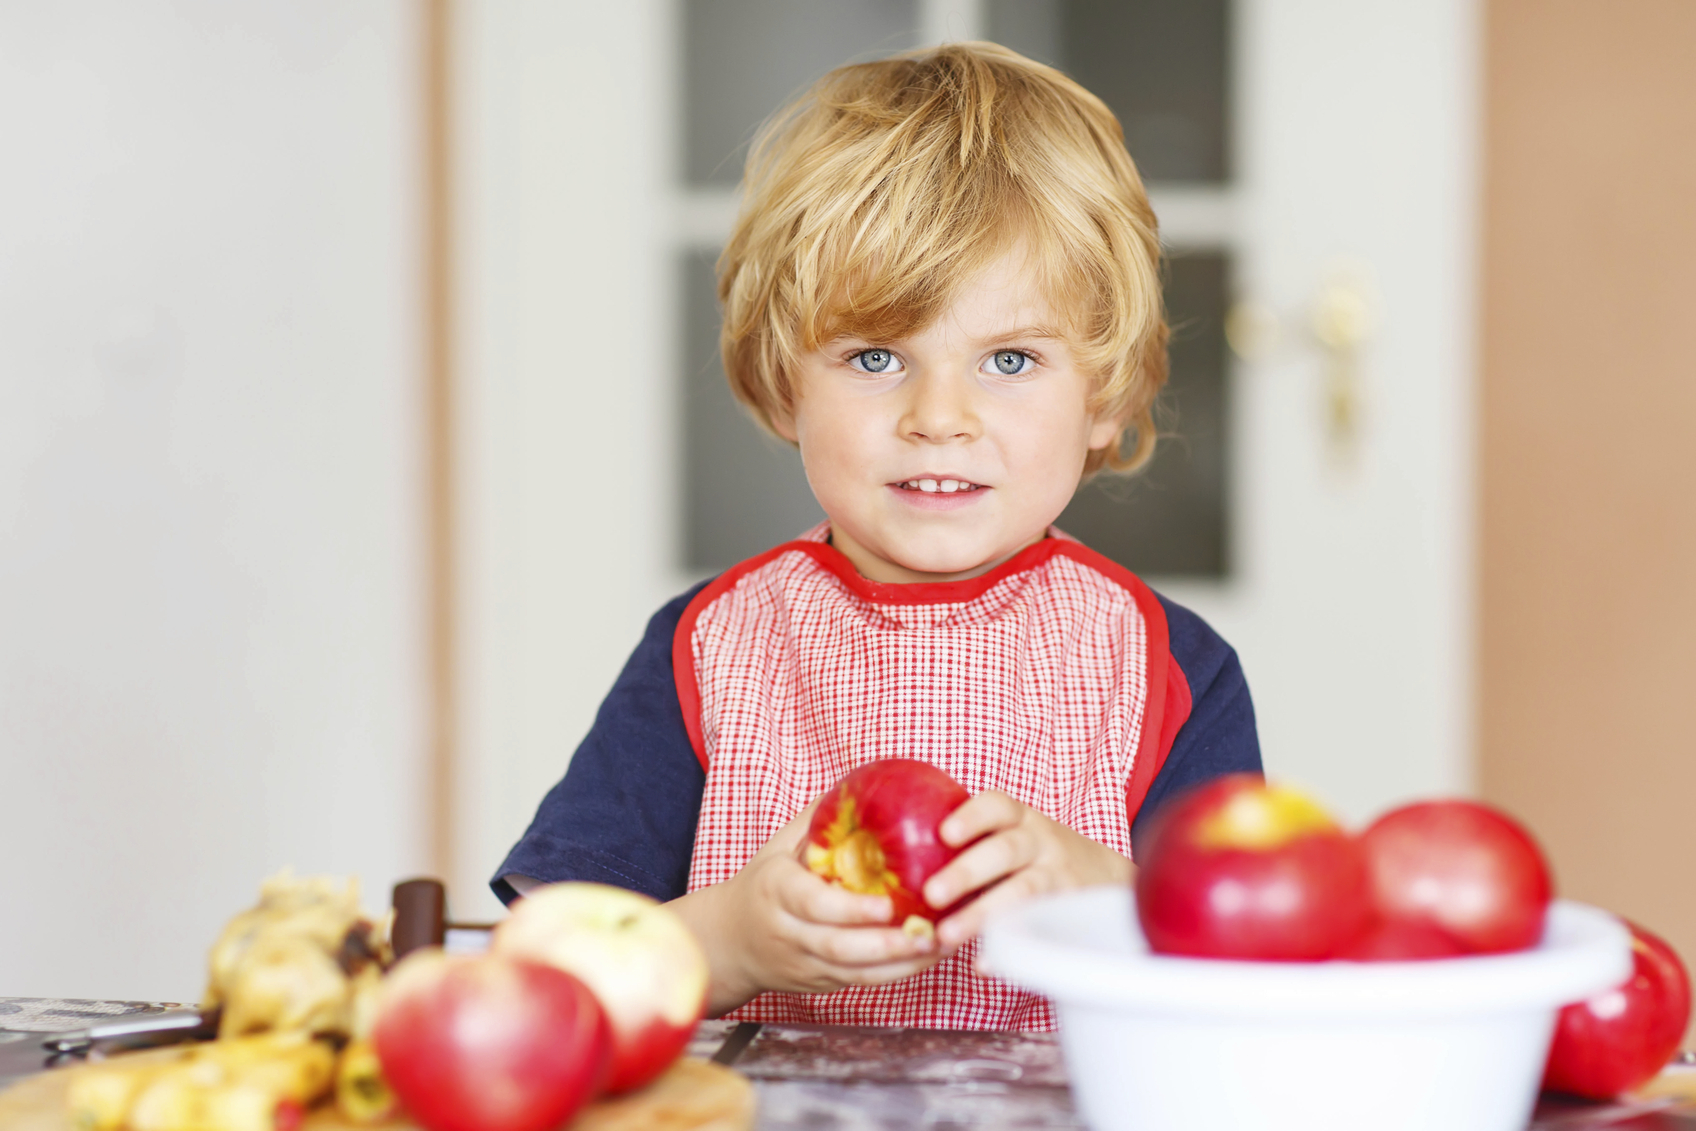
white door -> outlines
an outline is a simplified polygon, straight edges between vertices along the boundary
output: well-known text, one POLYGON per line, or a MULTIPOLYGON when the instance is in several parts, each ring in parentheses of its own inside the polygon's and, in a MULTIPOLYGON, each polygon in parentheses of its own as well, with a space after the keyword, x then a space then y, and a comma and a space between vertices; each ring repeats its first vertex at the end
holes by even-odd
POLYGON ((1236 6, 1237 232, 1241 297, 1280 319, 1283 343, 1271 342, 1265 360, 1238 363, 1235 384, 1237 572, 1223 585, 1166 584, 1166 591, 1203 613, 1239 648, 1252 686, 1268 773, 1308 784, 1356 820, 1410 795, 1465 791, 1471 787, 1474 238, 1478 10, 1472 0, 1238 0, 1236 6), (1348 314, 1349 287, 1365 291, 1367 335, 1353 359, 1333 357, 1315 340, 1315 316, 1348 314), (1333 435, 1333 382, 1353 365, 1354 435, 1333 435))
POLYGON ((1096 70, 1143 91, 1190 83, 1213 51, 1223 130, 1217 139, 1162 111, 1127 123, 1134 157, 1166 146, 1182 179, 1151 180, 1166 239, 1189 265, 1225 264, 1213 305, 1236 299, 1238 340, 1251 359, 1225 363, 1219 402, 1178 422, 1180 453, 1224 436, 1219 489, 1175 508, 1177 520, 1217 506, 1214 539, 1149 580, 1209 619, 1240 651, 1255 698, 1269 773, 1307 785, 1355 819, 1399 798, 1469 786, 1472 228, 1476 18, 1473 0, 1235 0, 1217 3, 1220 41, 1194 64, 1197 0, 644 0, 623 5, 466 2, 461 26, 466 448, 466 711, 458 891, 479 887, 559 773, 651 611, 691 582, 798 529, 814 513, 794 457, 737 417, 711 371, 710 261, 734 214, 735 143, 786 94, 845 57, 947 39, 995 36, 1034 54, 1090 38, 1087 23, 1142 10, 1144 39, 1122 44, 1130 79, 1114 71, 1114 40, 1096 35, 1096 70), (1313 317, 1327 301, 1333 349, 1316 340, 1313 317))

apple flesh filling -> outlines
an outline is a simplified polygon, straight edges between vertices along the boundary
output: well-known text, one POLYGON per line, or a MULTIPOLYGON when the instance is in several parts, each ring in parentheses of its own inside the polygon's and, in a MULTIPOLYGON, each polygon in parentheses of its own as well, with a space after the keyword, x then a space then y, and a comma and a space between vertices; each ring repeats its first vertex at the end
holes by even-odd
MULTIPOLYGON (((853 799, 844 799, 835 820, 824 830, 824 844, 809 842, 805 850, 805 864, 813 873, 856 894, 891 896, 904 893, 901 880, 888 866, 883 847, 872 832, 856 824, 853 799)), ((922 938, 934 937, 935 930, 932 922, 919 914, 908 914, 900 927, 909 937, 922 938)))

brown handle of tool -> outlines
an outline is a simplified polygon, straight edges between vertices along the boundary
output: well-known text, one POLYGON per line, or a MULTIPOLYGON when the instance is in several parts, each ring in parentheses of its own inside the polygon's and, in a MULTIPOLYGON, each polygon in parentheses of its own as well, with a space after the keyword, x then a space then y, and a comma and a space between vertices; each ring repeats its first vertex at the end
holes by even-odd
POLYGON ((422 947, 443 945, 446 932, 446 910, 445 887, 441 881, 430 878, 416 878, 394 885, 392 900, 395 915, 392 930, 392 943, 396 959, 402 958, 411 951, 422 947))

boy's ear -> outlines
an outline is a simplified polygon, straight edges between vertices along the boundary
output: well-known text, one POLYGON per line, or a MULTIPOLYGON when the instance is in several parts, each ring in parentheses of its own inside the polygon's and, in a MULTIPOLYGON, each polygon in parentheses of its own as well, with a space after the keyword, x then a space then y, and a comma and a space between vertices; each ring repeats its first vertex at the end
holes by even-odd
POLYGON ((785 407, 779 407, 767 412, 767 418, 771 429, 781 438, 793 444, 798 443, 797 434, 792 410, 785 407))
POLYGON ((1095 451, 1105 449, 1115 442, 1125 429, 1125 418, 1121 415, 1110 417, 1099 417, 1092 423, 1089 434, 1088 450, 1095 451))

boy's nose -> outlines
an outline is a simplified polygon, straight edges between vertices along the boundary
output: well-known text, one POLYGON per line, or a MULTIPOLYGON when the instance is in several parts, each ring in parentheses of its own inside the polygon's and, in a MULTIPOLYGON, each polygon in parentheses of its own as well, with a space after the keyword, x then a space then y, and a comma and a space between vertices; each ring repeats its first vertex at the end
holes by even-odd
POLYGON ((980 434, 980 423, 972 402, 969 383, 952 374, 944 373, 924 373, 908 383, 910 396, 898 426, 903 437, 914 440, 941 443, 962 439, 974 439, 980 434))

